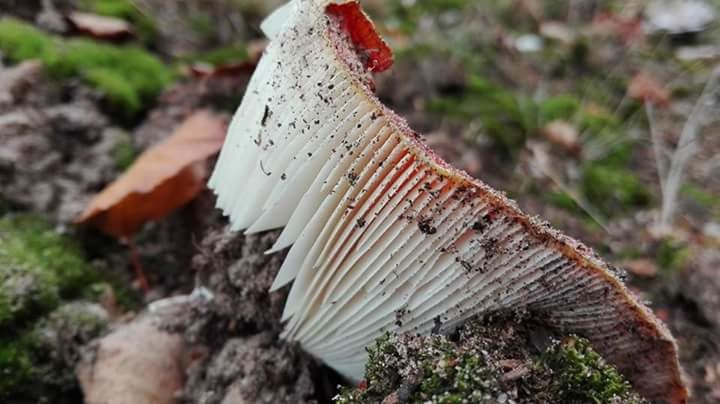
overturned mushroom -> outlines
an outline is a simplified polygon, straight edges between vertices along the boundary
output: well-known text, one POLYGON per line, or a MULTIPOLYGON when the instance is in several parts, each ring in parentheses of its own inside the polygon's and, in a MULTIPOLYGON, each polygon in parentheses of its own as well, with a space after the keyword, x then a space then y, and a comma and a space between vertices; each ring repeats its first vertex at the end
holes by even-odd
POLYGON ((270 253, 292 246, 272 288, 277 289, 292 282, 283 317, 287 322, 283 338, 300 342, 305 349, 351 379, 361 378, 366 357, 365 347, 385 331, 421 333, 446 332, 477 314, 524 308, 557 330, 585 335, 604 356, 626 374, 640 393, 656 402, 685 402, 687 393, 680 376, 675 343, 669 332, 589 248, 522 213, 510 199, 443 161, 429 149, 398 115, 380 103, 374 94, 371 73, 390 67, 392 55, 356 2, 330 3, 326 0, 293 0, 271 15, 262 26, 270 42, 234 118, 210 184, 234 228, 249 233, 285 227, 270 253))

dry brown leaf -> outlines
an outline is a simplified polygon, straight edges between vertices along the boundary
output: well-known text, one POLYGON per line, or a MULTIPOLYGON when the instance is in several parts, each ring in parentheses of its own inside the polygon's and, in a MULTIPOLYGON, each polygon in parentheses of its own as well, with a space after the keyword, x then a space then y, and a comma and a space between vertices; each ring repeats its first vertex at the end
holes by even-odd
POLYGON ((642 277, 650 278, 656 276, 658 270, 656 264, 652 261, 648 259, 634 259, 623 262, 622 266, 629 272, 637 276, 642 277))
POLYGON ((546 38, 557 41, 565 45, 572 45, 576 40, 576 35, 566 24, 556 21, 545 21, 540 24, 539 29, 540 35, 546 38))
POLYGON ((125 173, 96 196, 77 219, 75 223, 92 225, 117 238, 126 238, 132 235, 146 222, 162 218, 191 200, 204 188, 207 175, 206 159, 217 152, 222 145, 226 128, 225 120, 208 111, 198 111, 184 121, 169 138, 145 151, 125 173))
POLYGON ((77 373, 85 398, 84 402, 88 404, 169 404, 175 402, 175 394, 182 388, 184 372, 182 359, 184 344, 181 337, 159 330, 147 317, 123 326, 101 339, 95 355, 91 358, 85 358, 78 367, 77 373))
POLYGON ((71 12, 67 17, 77 31, 87 34, 90 36, 101 39, 116 39, 131 35, 132 31, 130 24, 125 20, 118 18, 81 12, 71 12))
POLYGON ((577 128, 568 122, 560 120, 557 120, 550 122, 542 129, 542 133, 548 141, 556 145, 573 154, 579 154, 581 147, 577 128))
POLYGON ((641 71, 632 78, 627 91, 629 97, 641 101, 650 103, 659 106, 664 107, 668 105, 670 99, 670 95, 667 89, 662 86, 653 76, 646 72, 641 71))

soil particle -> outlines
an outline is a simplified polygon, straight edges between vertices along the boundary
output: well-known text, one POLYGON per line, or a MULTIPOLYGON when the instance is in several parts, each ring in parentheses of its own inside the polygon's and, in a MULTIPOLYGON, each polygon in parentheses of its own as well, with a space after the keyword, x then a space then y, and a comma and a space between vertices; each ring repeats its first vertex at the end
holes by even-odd
POLYGON ((220 403, 236 402, 238 396, 248 403, 302 403, 310 401, 314 389, 310 374, 309 360, 295 348, 286 344, 278 343, 273 334, 263 333, 245 338, 232 338, 226 341, 221 350, 208 361, 205 370, 199 366, 190 369, 184 396, 185 402, 220 403))
POLYGON ((277 403, 301 403, 314 401, 315 389, 311 376, 317 369, 312 359, 297 347, 279 339, 278 335, 282 327, 280 320, 287 290, 270 293, 269 288, 283 260, 283 254, 264 255, 264 251, 270 248, 277 236, 277 231, 259 235, 243 236, 229 231, 223 224, 208 233, 199 246, 201 252, 193 258, 193 267, 197 271, 198 283, 210 290, 214 296, 209 301, 199 304, 178 319, 169 327, 183 330, 189 342, 207 347, 207 354, 188 369, 187 382, 182 395, 182 403, 236 403, 240 402, 277 403))

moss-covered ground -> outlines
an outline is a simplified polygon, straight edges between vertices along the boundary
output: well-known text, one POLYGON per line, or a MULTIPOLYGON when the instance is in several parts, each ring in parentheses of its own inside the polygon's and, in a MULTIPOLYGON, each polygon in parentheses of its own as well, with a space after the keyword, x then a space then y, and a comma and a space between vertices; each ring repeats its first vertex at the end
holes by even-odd
MULTIPOLYGON (((93 302, 98 300, 98 290, 115 283, 88 264, 78 245, 58 233, 43 219, 25 215, 7 215, 0 218, 0 375, 0 401, 16 403, 73 403, 80 398, 73 368, 79 354, 79 346, 100 334, 108 322, 108 312, 93 302)), ((129 302, 125 297, 120 302, 129 302)))
POLYGON ((2 18, 0 22, 0 49, 9 60, 15 62, 31 59, 40 60, 50 74, 60 79, 78 77, 103 94, 110 105, 127 117, 132 117, 155 99, 159 94, 174 78, 174 72, 158 58, 140 47, 132 45, 112 45, 81 38, 66 39, 46 33, 25 22, 10 18, 2 18))
POLYGON ((343 388, 334 401, 340 404, 365 404, 383 402, 415 402, 447 404, 521 402, 546 403, 613 403, 636 404, 644 402, 614 367, 605 362, 599 354, 593 350, 587 340, 575 336, 553 341, 543 350, 534 349, 523 332, 511 331, 494 326, 489 328, 470 323, 460 334, 459 339, 451 340, 444 336, 437 335, 426 337, 386 334, 377 340, 374 346, 368 349, 369 358, 365 372, 365 377, 358 388, 343 388), (491 341, 499 335, 506 339, 501 342, 491 341))

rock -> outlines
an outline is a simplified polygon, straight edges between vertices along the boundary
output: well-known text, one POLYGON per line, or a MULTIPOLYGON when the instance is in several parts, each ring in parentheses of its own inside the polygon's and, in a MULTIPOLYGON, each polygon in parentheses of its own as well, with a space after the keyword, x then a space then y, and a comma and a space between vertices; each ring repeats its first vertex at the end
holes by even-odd
POLYGON ((647 7, 645 12, 646 16, 646 29, 650 32, 665 32, 674 35, 698 32, 707 28, 709 24, 715 20, 716 10, 704 1, 698 0, 653 0, 647 7))
POLYGON ((121 326, 98 342, 97 350, 92 354, 87 354, 77 371, 87 404, 169 404, 175 402, 175 394, 182 388, 184 371, 182 364, 182 356, 184 349, 184 343, 182 337, 161 330, 153 324, 151 317, 142 317, 132 322, 121 326))

